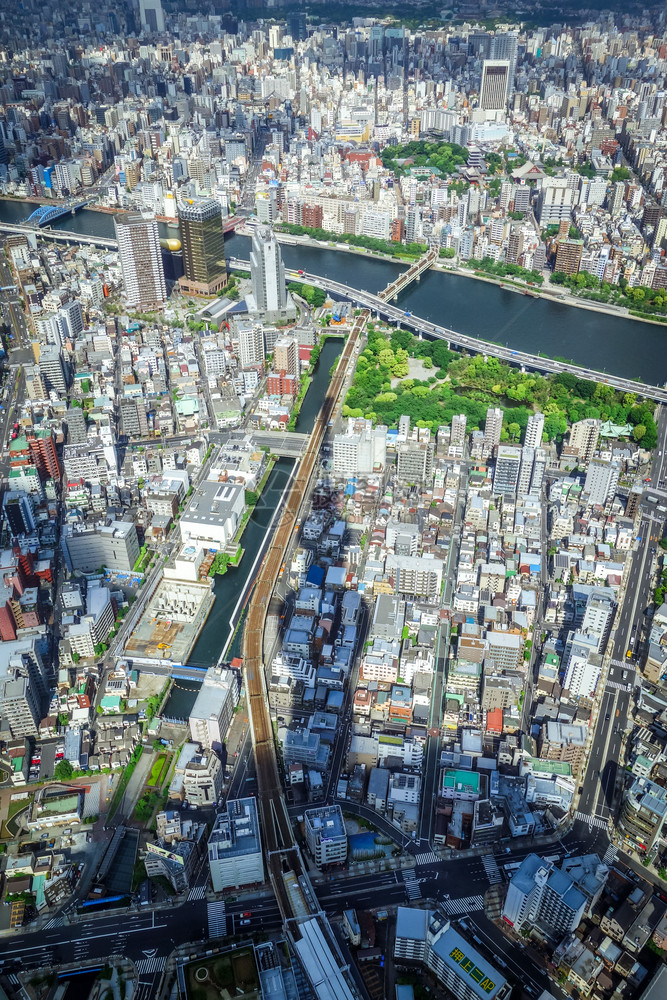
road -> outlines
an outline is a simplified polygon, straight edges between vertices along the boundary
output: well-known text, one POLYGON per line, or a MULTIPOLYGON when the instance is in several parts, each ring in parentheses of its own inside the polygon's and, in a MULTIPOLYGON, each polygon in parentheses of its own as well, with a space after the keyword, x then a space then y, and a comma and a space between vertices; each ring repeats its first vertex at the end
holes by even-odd
MULTIPOLYGON (((465 335, 422 319, 384 301, 376 294, 354 288, 321 276, 286 268, 286 277, 311 284, 370 309, 376 314, 418 334, 424 334, 485 356, 493 356, 514 365, 545 373, 569 372, 580 378, 608 384, 622 392, 631 392, 662 403, 667 403, 667 389, 590 369, 574 364, 562 362, 521 351, 514 351, 503 345, 465 335)), ((228 262, 229 268, 248 270, 249 262, 231 257, 228 262)))

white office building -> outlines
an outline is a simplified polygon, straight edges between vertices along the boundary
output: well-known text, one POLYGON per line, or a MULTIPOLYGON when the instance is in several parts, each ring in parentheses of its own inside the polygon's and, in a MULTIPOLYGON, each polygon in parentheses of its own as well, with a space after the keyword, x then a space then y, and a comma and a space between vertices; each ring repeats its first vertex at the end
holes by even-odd
POLYGON ((333 805, 307 810, 304 815, 306 839, 307 844, 316 864, 320 869, 329 864, 340 864, 346 861, 348 848, 347 835, 342 811, 339 805, 333 805))
POLYGON ((208 859, 212 885, 215 892, 261 883, 264 881, 263 856, 255 797, 228 800, 225 811, 218 814, 208 842, 208 859))
POLYGON ((220 750, 224 741, 233 717, 234 711, 239 699, 240 689, 238 673, 223 666, 213 666, 208 669, 190 714, 189 723, 192 739, 208 749, 220 750))
POLYGON ((249 314, 261 316, 267 323, 292 318, 296 315, 296 309, 286 286, 284 265, 279 245, 272 231, 267 227, 257 227, 253 233, 250 257, 252 293, 247 300, 249 314))

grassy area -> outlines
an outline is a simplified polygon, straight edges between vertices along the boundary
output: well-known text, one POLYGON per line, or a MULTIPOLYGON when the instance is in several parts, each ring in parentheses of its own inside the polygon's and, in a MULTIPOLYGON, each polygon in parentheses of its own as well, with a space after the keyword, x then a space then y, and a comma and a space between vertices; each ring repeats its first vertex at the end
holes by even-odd
POLYGON ((16 814, 30 805, 32 801, 32 795, 27 798, 21 799, 11 799, 10 801, 7 818, 8 821, 12 819, 16 814))
POLYGON ((107 821, 108 822, 112 819, 121 802, 131 777, 144 748, 140 745, 134 751, 130 761, 121 774, 119 782, 110 805, 107 821))
POLYGON ((149 777, 147 782, 147 786, 160 787, 164 779, 169 765, 170 755, 166 753, 159 753, 152 765, 149 777))
POLYGON ((146 791, 138 801, 133 814, 134 819, 145 824, 150 821, 156 808, 163 805, 165 796, 156 791, 146 791))

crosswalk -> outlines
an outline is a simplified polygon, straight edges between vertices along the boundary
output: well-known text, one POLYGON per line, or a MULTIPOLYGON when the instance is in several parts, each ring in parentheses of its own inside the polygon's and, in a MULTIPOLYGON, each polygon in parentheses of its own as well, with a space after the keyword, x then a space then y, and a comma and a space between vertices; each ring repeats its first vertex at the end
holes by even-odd
POLYGON ((162 971, 166 965, 167 957, 165 956, 156 955, 149 958, 139 960, 135 962, 135 966, 140 977, 150 975, 158 971, 162 971))
POLYGON ((415 857, 416 865, 421 866, 435 863, 439 863, 442 859, 432 851, 416 854, 415 857))
POLYGON ((615 845, 610 843, 603 857, 603 864, 608 865, 612 865, 615 861, 618 854, 618 849, 615 845))
POLYGON ((589 814, 577 811, 576 815, 576 819, 591 826, 597 827, 601 829, 607 829, 609 824, 607 818, 594 815, 592 816, 589 814))
POLYGON ((206 895, 206 884, 202 885, 196 885, 191 888, 188 893, 187 897, 187 901, 202 900, 206 895))
POLYGON ((445 900, 443 904, 449 915, 452 916, 464 915, 474 911, 484 910, 484 897, 481 895, 477 895, 458 899, 451 899, 445 900))
POLYGON ((618 667, 623 668, 627 666, 627 661, 625 661, 618 659, 614 658, 610 661, 611 665, 618 667))
POLYGON ((502 876, 498 865, 494 856, 490 854, 482 857, 482 862, 485 872, 490 883, 492 885, 502 882, 502 876))
POLYGON ((620 690, 627 691, 631 691, 632 685, 626 682, 622 682, 611 680, 607 680, 606 685, 606 689, 620 690))
POLYGON ((14 973, 10 973, 6 975, 8 980, 12 985, 19 985, 19 976, 14 973))
POLYGON ((402 876, 405 886, 407 896, 410 901, 421 898, 421 892, 418 881, 416 878, 412 869, 402 869, 402 876))
POLYGON ((52 928, 56 928, 65 924, 67 919, 62 915, 57 915, 50 919, 44 926, 44 930, 52 928))
POLYGON ((209 938, 224 937, 227 933, 227 920, 225 912, 225 902, 221 900, 219 901, 212 901, 208 903, 208 918, 209 938))

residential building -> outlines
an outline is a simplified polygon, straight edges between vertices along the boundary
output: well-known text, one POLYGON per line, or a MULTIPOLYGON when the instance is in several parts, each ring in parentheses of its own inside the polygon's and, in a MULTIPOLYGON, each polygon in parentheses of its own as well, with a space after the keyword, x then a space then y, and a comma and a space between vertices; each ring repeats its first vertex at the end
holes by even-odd
POLYGON ((640 852, 648 852, 662 833, 667 813, 667 790, 644 777, 637 777, 624 794, 618 828, 627 845, 640 852))
POLYGON ((412 484, 425 485, 430 483, 433 473, 433 465, 434 445, 432 441, 420 441, 418 442, 407 442, 399 444, 397 448, 397 478, 402 482, 412 484))
POLYGON ((264 363, 265 351, 264 331, 259 323, 239 323, 238 328, 239 360, 242 368, 258 367, 264 363))
POLYGON ((522 862, 519 868, 511 878, 502 914, 504 920, 518 933, 524 925, 532 926, 536 924, 550 936, 561 938, 576 930, 586 909, 587 899, 567 873, 555 867, 552 862, 543 860, 535 854, 529 854, 522 862))
POLYGON ((576 422, 570 427, 569 446, 577 452, 579 465, 587 465, 594 455, 598 443, 601 425, 601 421, 593 418, 588 418, 576 422))
POLYGON ((207 749, 221 750, 234 714, 234 710, 239 700, 240 689, 238 673, 224 666, 213 666, 208 669, 201 687, 190 713, 189 724, 192 739, 207 749))
POLYGON ((604 506, 614 497, 620 474, 620 463, 593 458, 589 463, 583 493, 588 497, 588 501, 591 506, 604 506))
POLYGON ((129 212, 114 216, 114 224, 126 300, 126 308, 135 310, 159 309, 166 303, 167 295, 157 222, 154 217, 145 215, 139 212, 129 212))
POLYGON ((296 337, 281 337, 276 340, 274 347, 274 352, 273 367, 275 372, 285 372, 287 375, 298 376, 300 371, 298 343, 296 337))
POLYGON ((482 448, 483 456, 489 456, 499 444, 501 435, 503 420, 503 412, 499 407, 493 408, 489 407, 487 410, 482 448))
POLYGON ((333 447, 333 473, 339 476, 369 475, 386 467, 387 428, 381 425, 374 428, 371 420, 349 418, 345 432, 334 436, 333 447))
POLYGON ((522 457, 522 448, 499 444, 498 448, 493 483, 493 494, 516 494, 522 457))

